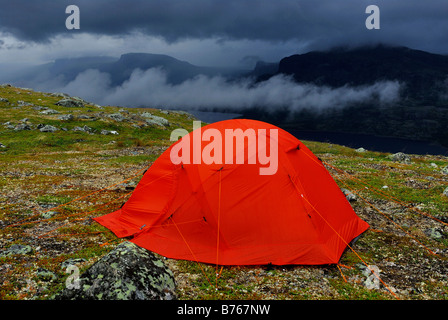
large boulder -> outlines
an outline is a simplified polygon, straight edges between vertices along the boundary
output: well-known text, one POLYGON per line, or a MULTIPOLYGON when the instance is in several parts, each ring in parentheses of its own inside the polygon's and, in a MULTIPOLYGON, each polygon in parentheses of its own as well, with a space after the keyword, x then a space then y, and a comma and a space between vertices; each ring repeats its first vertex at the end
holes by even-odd
POLYGON ((175 280, 173 274, 160 259, 156 257, 153 253, 130 242, 124 242, 102 258, 93 265, 81 275, 77 286, 68 286, 61 292, 55 296, 55 300, 171 300, 176 298, 175 289, 175 280))
POLYGON ((119 113, 112 113, 114 114, 109 114, 108 117, 113 120, 120 122, 124 121, 125 119, 126 121, 126 117, 119 113))
POLYGON ((393 154, 389 156, 390 159, 396 162, 400 162, 409 163, 411 162, 411 160, 410 156, 404 153, 400 152, 393 154))
POLYGON ((22 255, 29 254, 33 252, 33 250, 30 245, 13 244, 7 249, 2 252, 0 252, 0 257, 4 256, 17 255, 22 255))
POLYGON ((38 129, 42 132, 55 132, 59 130, 55 127, 51 125, 45 125, 41 127, 38 129))
POLYGON ((67 99, 63 99, 57 102, 56 105, 65 107, 74 108, 80 108, 84 107, 84 106, 83 102, 73 98, 65 98, 67 99))
POLYGON ((158 126, 164 127, 169 125, 169 121, 166 119, 162 117, 158 116, 156 116, 148 112, 145 112, 140 115, 145 118, 145 120, 149 125, 158 126))

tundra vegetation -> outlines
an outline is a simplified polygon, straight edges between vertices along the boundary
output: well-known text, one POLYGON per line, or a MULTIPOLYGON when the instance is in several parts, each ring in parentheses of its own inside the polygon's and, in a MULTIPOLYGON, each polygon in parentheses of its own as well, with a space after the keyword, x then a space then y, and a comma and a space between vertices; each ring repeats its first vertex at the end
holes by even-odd
MULTIPOLYGON (((0 92, 0 299, 50 299, 65 287, 67 261, 75 262, 82 273, 126 239, 119 239, 91 219, 117 209, 127 200, 144 172, 171 143, 170 134, 176 127, 190 130, 193 119, 188 113, 157 109, 127 108, 94 105, 82 100, 61 94, 50 94, 2 85, 0 92)), ((176 294, 179 299, 397 299, 446 299, 448 295, 448 229, 446 224, 448 220, 448 159, 443 156, 421 156, 393 157, 389 154, 349 148, 333 144, 303 141, 322 160, 350 201, 357 214, 372 226, 343 255, 339 265, 313 266, 224 266, 206 265, 191 261, 164 260, 172 271, 176 281, 176 294), (377 282, 368 272, 374 265, 381 282, 377 282)))

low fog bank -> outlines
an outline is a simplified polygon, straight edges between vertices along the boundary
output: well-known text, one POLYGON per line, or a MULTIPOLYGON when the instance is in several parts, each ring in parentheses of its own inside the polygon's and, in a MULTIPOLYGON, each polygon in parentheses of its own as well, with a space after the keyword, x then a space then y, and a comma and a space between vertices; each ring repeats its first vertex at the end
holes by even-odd
POLYGON ((38 83, 26 84, 34 89, 49 92, 63 92, 102 105, 113 105, 127 107, 151 107, 167 109, 200 110, 211 110, 224 109, 228 111, 237 111, 253 108, 262 108, 266 110, 275 110, 281 108, 287 108, 291 111, 299 111, 306 108, 317 111, 329 108, 342 107, 350 104, 367 102, 371 100, 386 105, 397 101, 400 97, 401 84, 397 81, 381 81, 370 85, 355 87, 347 86, 335 88, 310 84, 298 84, 289 77, 284 75, 277 75, 259 83, 252 78, 232 80, 219 76, 212 77, 200 75, 175 85, 171 84, 167 80, 167 74, 160 68, 154 68, 144 71, 135 68, 128 80, 117 86, 112 86, 110 74, 93 69, 89 69, 79 74, 74 80, 63 84, 63 79, 55 78, 38 83))

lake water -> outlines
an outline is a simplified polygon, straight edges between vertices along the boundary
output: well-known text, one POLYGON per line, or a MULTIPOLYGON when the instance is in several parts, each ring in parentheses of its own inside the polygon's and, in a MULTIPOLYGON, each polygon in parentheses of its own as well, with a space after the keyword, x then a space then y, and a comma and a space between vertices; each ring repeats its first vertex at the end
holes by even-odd
POLYGON ((333 132, 313 132, 289 130, 288 131, 300 140, 308 140, 332 143, 342 145, 356 149, 362 147, 367 150, 374 151, 395 153, 400 152, 410 154, 427 155, 425 154, 436 155, 448 155, 448 149, 440 145, 429 142, 389 137, 382 137, 360 134, 339 133, 333 132))
MULTIPOLYGON (((427 155, 441 155, 448 156, 448 148, 442 146, 435 143, 406 139, 387 137, 381 137, 369 135, 331 132, 321 132, 294 130, 288 129, 287 131, 296 137, 300 140, 307 140, 332 143, 354 148, 362 148, 372 151, 387 152, 391 153, 402 152, 410 154, 427 155)), ((212 112, 196 111, 188 111, 198 119, 207 123, 212 123, 224 120, 237 118, 241 114, 233 113, 212 112)))

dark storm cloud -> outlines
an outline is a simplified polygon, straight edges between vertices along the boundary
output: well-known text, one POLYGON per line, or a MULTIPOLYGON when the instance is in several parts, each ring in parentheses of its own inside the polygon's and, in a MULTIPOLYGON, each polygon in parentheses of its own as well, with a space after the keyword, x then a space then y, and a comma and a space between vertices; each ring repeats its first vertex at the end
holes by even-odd
POLYGON ((22 39, 39 41, 43 41, 54 35, 65 32, 65 9, 68 4, 75 4, 80 8, 81 14, 82 32, 112 35, 120 35, 137 30, 151 35, 160 36, 169 41, 173 41, 185 38, 207 38, 212 37, 236 39, 255 39, 284 40, 294 37, 299 28, 297 22, 301 14, 300 6, 296 1, 282 0, 271 1, 261 0, 231 0, 221 1, 199 0, 126 0, 80 0, 76 1, 68 0, 55 1, 51 0, 25 0, 5 1, 1 0, 0 4, 3 8, 0 12, 1 27, 22 39))
POLYGON ((296 40, 314 47, 344 44, 362 44, 366 42, 382 42, 412 46, 435 51, 448 52, 448 4, 446 0, 411 1, 385 0, 261 0, 96 0, 13 0, 0 0, 0 30, 7 31, 19 39, 40 42, 48 40, 57 35, 63 34, 72 35, 77 32, 65 30, 66 5, 75 4, 81 9, 81 32, 104 35, 114 35, 121 36, 135 31, 172 41, 195 38, 200 39, 214 38, 221 40, 259 40, 271 42, 296 40), (381 30, 367 31, 364 25, 366 17, 365 8, 371 4, 377 4, 381 10, 381 30))

